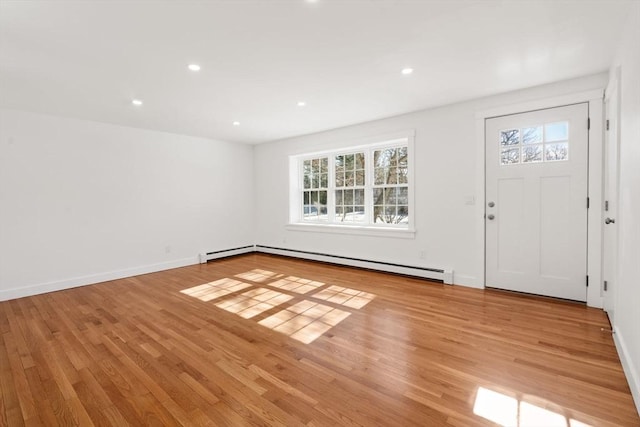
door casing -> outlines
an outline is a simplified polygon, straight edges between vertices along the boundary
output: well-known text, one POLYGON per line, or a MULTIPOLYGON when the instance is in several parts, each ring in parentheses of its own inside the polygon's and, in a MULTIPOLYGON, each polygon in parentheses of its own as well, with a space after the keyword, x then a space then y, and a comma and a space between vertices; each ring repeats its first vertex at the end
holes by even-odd
MULTIPOLYGON (((619 67, 613 75, 613 79, 607 89, 605 96, 605 132, 604 167, 604 196, 603 217, 611 217, 617 220, 619 203, 619 127, 620 121, 619 117, 620 107, 620 70, 619 67)), ((609 317, 610 323, 614 324, 616 297, 617 278, 618 228, 617 222, 609 225, 604 224, 603 231, 603 306, 609 317), (607 289, 604 288, 605 280, 607 284, 607 289)))

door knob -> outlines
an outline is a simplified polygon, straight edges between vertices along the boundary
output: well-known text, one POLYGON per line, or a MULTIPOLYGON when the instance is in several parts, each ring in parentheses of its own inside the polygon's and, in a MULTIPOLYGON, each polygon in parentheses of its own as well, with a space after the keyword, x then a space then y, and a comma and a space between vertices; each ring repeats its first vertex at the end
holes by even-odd
POLYGON ((490 214, 486 217, 490 220, 492 220, 496 217, 492 214, 490 214))
POLYGON ((494 207, 495 205, 496 204, 492 201, 491 200, 488 204, 489 207, 494 207))
POLYGON ((615 223, 615 219, 613 218, 609 218, 608 216, 605 220, 605 224, 610 224, 615 223))

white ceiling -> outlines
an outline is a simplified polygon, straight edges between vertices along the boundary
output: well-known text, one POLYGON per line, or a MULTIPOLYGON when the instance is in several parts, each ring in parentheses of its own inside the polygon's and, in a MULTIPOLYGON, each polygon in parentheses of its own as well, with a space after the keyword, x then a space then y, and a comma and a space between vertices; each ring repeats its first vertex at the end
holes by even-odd
POLYGON ((258 143, 344 126, 430 107, 604 71, 612 61, 620 27, 632 0, 510 0, 442 0, 318 0, 314 3, 305 0, 151 1, 18 1, 0 0, 0 107, 21 109, 237 142, 258 143), (186 69, 189 62, 202 65, 198 74, 186 69), (131 105, 133 97, 144 100, 142 108, 131 105), (406 66, 416 70, 406 77, 399 72, 406 66), (296 106, 303 99, 308 106, 296 106))

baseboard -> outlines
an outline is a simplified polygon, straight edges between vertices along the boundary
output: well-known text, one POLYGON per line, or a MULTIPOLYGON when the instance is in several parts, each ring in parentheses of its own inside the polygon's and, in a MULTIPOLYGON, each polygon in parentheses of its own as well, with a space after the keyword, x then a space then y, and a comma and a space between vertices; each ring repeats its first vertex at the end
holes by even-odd
POLYGON ((267 246, 263 245, 256 245, 254 249, 258 252, 324 262, 342 265, 369 269, 406 275, 434 280, 440 280, 447 284, 453 284, 453 272, 448 270, 407 265, 380 261, 360 259, 336 255, 267 246))
POLYGON ((473 276, 465 275, 456 273, 454 277, 454 284, 460 286, 468 287, 478 289, 484 289, 484 284, 479 281, 477 277, 473 276))
POLYGON ((214 251, 203 253, 205 252, 199 254, 199 260, 202 265, 208 261, 242 254, 254 252, 256 250, 254 244, 234 248, 214 251))
POLYGON ((637 370, 638 367, 633 365, 633 360, 630 355, 626 344, 624 338, 617 327, 614 327, 613 339, 628 383, 631 390, 631 393, 638 412, 640 415, 640 377, 637 370))
POLYGON ((197 264, 199 259, 196 257, 190 257, 181 259, 125 269, 83 276, 74 277, 74 278, 38 284, 20 288, 16 288, 4 290, 0 290, 0 301, 4 301, 14 299, 73 288, 113 280, 119 279, 176 268, 197 264))

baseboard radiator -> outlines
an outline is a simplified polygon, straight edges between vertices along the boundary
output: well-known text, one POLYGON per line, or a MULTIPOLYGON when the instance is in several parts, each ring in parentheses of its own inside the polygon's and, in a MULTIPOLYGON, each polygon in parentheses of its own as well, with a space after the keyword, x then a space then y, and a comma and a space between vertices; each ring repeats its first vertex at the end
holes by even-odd
POLYGON ((203 264, 209 261, 226 257, 248 253, 255 251, 255 245, 248 245, 244 246, 230 249, 219 250, 210 252, 204 252, 199 254, 199 263, 203 264))
POLYGON ((257 252, 291 257, 336 264, 355 267, 400 274, 434 280, 441 281, 446 284, 453 284, 453 270, 414 266, 380 261, 362 259, 336 255, 290 249, 261 245, 250 245, 232 249, 209 252, 200 254, 200 263, 206 263, 207 261, 251 252, 257 252))

